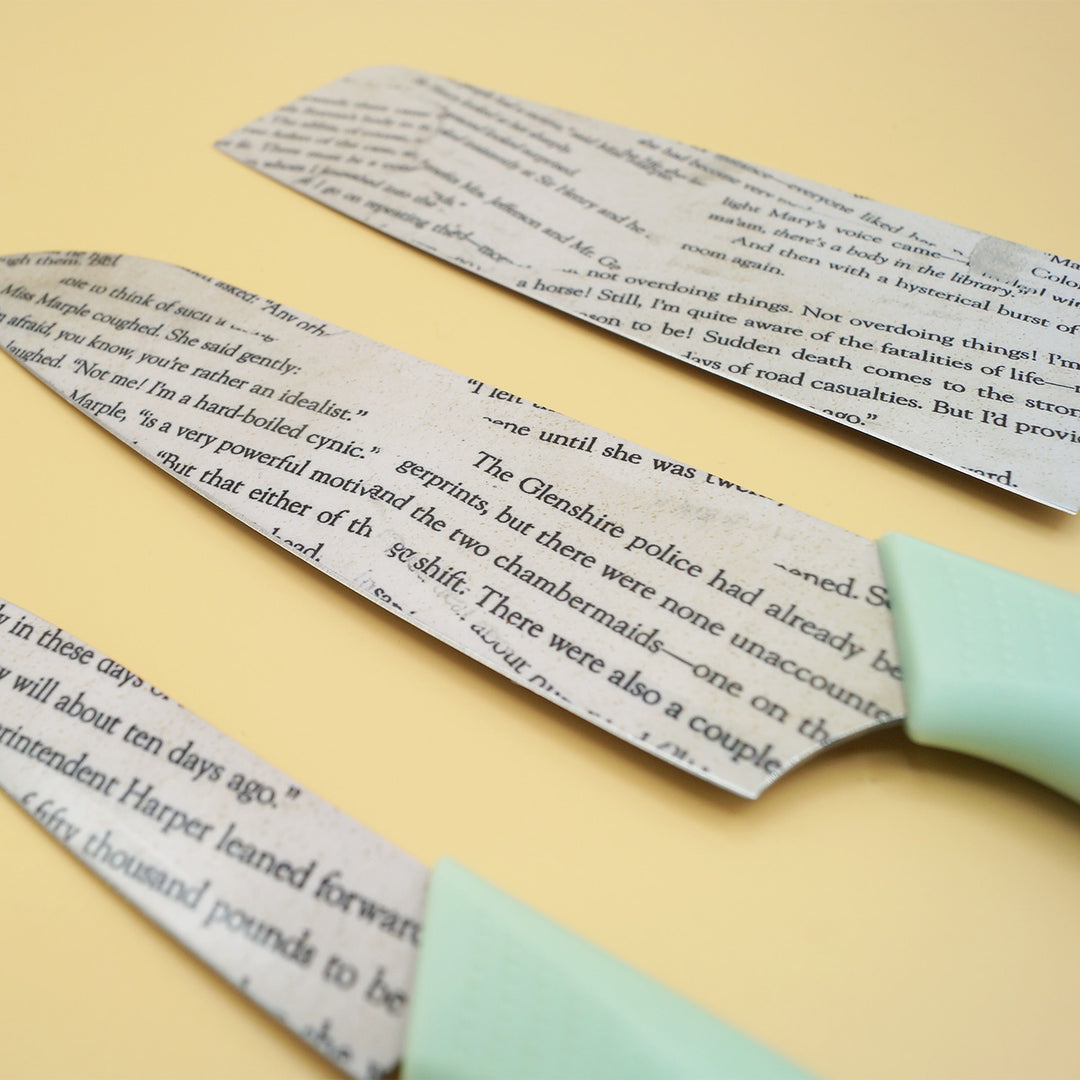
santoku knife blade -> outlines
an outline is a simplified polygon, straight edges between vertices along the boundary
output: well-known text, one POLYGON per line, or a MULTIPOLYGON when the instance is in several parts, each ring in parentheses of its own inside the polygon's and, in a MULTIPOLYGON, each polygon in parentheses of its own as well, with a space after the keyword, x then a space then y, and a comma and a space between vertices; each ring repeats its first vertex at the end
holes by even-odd
POLYGON ((1075 512, 1080 501, 1076 396, 1080 369, 1077 262, 665 138, 422 72, 378 66, 351 73, 235 130, 217 143, 225 153, 333 209, 540 302, 693 365, 1055 507, 1075 512))
POLYGON ((904 717, 913 737, 1008 764, 1074 797, 1080 796, 1079 600, 1070 594, 896 535, 877 545, 691 466, 220 281, 149 259, 95 253, 39 253, 0 260, 0 344, 31 372, 124 442, 226 511, 358 592, 515 681, 677 766, 750 798, 824 746, 904 717))

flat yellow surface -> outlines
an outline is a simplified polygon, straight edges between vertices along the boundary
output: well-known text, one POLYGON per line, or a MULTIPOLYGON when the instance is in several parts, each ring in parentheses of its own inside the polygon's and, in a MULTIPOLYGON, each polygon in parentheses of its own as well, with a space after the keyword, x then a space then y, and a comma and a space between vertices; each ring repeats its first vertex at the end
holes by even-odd
MULTIPOLYGON (((111 438, 6 358, 0 358, 0 594, 90 641, 324 796, 429 863, 445 853, 826 1077, 838 1080, 1060 1080, 1080 1074, 1080 809, 997 767, 913 746, 891 731, 833 750, 750 804, 708 788, 517 688, 355 596, 235 523, 111 438)), ((515 392, 874 538, 895 528, 1080 592, 1080 523, 683 366, 488 284, 320 207, 213 151, 212 140, 244 122, 351 69, 374 64, 409 65, 670 136, 1078 258, 1080 7, 1066 3, 916 3, 321 0, 20 2, 0 3, 4 106, 0 111, 0 251, 103 250, 150 256, 195 268, 515 392)), ((126 906, 8 801, 0 802, 0 1076, 7 1080, 299 1079, 337 1074, 126 906)))

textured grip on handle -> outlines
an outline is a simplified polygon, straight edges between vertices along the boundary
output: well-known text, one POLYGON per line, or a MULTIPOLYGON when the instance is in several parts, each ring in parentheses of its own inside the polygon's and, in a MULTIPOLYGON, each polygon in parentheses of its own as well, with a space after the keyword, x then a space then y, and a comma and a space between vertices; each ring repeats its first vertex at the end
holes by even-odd
POLYGON ((1080 801, 1080 596, 917 540, 893 533, 878 541, 895 622, 908 709, 907 732, 918 743, 961 751, 1010 767, 1080 801))
POLYGON ((403 1068, 404 1080, 768 1080, 809 1080, 806 1074, 667 989, 504 894, 450 860, 442 860, 433 872, 403 1068))

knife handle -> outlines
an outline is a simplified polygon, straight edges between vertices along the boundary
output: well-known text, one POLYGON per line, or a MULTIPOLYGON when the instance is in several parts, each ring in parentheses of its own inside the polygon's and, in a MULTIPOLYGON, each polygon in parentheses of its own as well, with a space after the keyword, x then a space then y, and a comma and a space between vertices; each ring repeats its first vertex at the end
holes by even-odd
POLYGON ((447 858, 433 870, 403 1064, 403 1080, 742 1080, 810 1080, 809 1075, 668 990, 503 893, 447 858))
POLYGON ((1080 596, 894 532, 878 542, 894 617, 908 711, 905 728, 912 739, 922 744, 964 752, 1015 769, 1080 802, 1080 596))

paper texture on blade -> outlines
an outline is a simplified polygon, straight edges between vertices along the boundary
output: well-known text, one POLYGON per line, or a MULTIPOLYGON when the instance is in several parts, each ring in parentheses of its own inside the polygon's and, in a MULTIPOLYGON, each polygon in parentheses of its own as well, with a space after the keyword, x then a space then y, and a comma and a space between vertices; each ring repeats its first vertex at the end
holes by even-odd
POLYGON ((426 868, 187 711, 111 658, 9 602, 0 601, 0 787, 83 862, 188 948, 350 1075, 370 1080, 389 1072, 400 1061, 428 878, 426 868))
POLYGON ((239 129, 217 143, 224 152, 334 209, 516 291, 715 374, 787 401, 1049 505, 1075 512, 1080 495, 1080 263, 653 135, 407 69, 373 68, 354 72, 239 129))
POLYGON ((750 797, 822 745, 903 715, 894 639, 875 546, 871 542, 575 420, 223 283, 162 263, 122 255, 20 255, 0 260, 0 343, 32 373, 156 464, 232 514, 360 593, 517 682, 683 768, 750 797))

